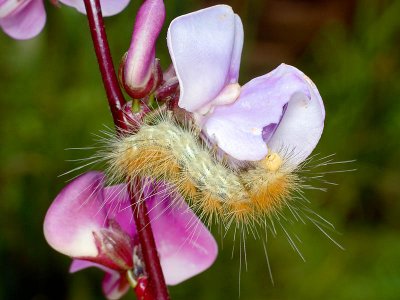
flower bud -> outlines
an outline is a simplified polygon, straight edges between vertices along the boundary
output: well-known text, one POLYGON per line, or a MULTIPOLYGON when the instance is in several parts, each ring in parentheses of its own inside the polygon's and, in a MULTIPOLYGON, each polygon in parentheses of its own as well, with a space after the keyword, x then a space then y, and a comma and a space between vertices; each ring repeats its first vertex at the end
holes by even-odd
POLYGON ((168 109, 173 110, 177 107, 180 93, 179 92, 179 81, 176 74, 173 64, 172 64, 162 73, 162 80, 160 84, 154 92, 154 95, 158 103, 165 102, 167 105, 168 109))
POLYGON ((157 89, 155 92, 155 95, 158 101, 166 101, 171 100, 176 97, 178 98, 177 92, 179 87, 179 82, 177 78, 178 77, 174 77, 164 81, 157 89))
POLYGON ((120 78, 125 89, 130 96, 137 99, 142 98, 151 93, 159 85, 162 80, 162 75, 159 63, 155 58, 155 44, 163 24, 165 17, 165 7, 162 0, 145 0, 139 10, 136 19, 130 47, 122 63, 120 73, 120 78))

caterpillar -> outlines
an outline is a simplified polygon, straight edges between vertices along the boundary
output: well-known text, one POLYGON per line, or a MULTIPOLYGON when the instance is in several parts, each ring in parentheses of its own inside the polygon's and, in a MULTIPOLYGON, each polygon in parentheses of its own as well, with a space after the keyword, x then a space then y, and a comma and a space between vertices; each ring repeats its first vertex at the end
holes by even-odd
POLYGON ((178 194, 182 195, 188 202, 193 210, 209 223, 221 221, 229 228, 231 224, 242 225, 248 225, 263 224, 264 220, 279 212, 292 201, 294 194, 301 189, 302 179, 288 162, 287 155, 283 150, 279 153, 271 153, 262 160, 254 162, 249 162, 244 165, 233 165, 214 148, 202 140, 199 129, 192 123, 182 125, 172 114, 163 112, 150 114, 138 128, 114 138, 109 143, 106 151, 99 156, 105 157, 108 165, 107 172, 112 181, 127 180, 137 176, 152 178, 168 182, 178 194))

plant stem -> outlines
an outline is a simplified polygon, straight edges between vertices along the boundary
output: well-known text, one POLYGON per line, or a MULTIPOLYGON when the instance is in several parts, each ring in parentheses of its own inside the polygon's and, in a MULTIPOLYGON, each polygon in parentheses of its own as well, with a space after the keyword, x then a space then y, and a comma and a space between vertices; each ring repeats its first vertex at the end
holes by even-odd
MULTIPOLYGON (((108 102, 117 131, 122 130, 128 130, 129 126, 124 122, 124 113, 123 108, 125 101, 116 76, 107 39, 99 0, 84 0, 90 30, 105 90, 108 98, 108 102)), ((146 205, 140 198, 140 193, 134 193, 134 191, 140 191, 142 188, 139 178, 133 181, 130 194, 132 206, 135 210, 133 213, 144 260, 149 281, 149 289, 155 300, 165 300, 169 299, 168 291, 165 282, 161 267, 149 218, 146 205)))
POLYGON ((123 121, 123 112, 122 108, 125 103, 124 97, 119 86, 118 81, 116 76, 106 35, 100 4, 98 0, 84 0, 88 20, 92 39, 96 54, 101 74, 109 105, 115 125, 119 128, 125 129, 126 126, 123 121))

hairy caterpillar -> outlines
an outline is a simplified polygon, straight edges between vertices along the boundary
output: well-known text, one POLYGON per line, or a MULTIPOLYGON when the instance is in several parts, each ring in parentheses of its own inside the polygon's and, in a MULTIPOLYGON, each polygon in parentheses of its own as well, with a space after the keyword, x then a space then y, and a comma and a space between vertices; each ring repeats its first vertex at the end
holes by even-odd
MULTIPOLYGON (((160 205, 167 208, 179 205, 182 195, 201 219, 210 225, 215 222, 221 228, 224 237, 232 225, 233 241, 232 255, 239 250, 239 284, 243 258, 247 269, 246 241, 249 234, 262 242, 269 273, 272 283, 273 279, 267 249, 270 234, 275 237, 281 231, 292 248, 305 261, 297 243, 302 241, 292 230, 291 226, 298 222, 312 224, 341 249, 342 247, 329 235, 328 230, 334 230, 333 225, 309 208, 307 199, 303 193, 303 189, 320 189, 310 185, 309 179, 329 183, 321 177, 326 172, 320 173, 313 169, 328 165, 347 163, 348 161, 336 162, 332 160, 332 155, 325 157, 312 156, 296 167, 291 160, 296 154, 296 150, 282 147, 275 153, 270 154, 262 160, 254 162, 239 163, 226 158, 202 136, 198 128, 190 122, 180 121, 183 119, 164 108, 159 108, 144 117, 143 121, 135 121, 127 115, 127 120, 133 121, 129 130, 117 135, 109 131, 103 132, 106 136, 100 137, 100 148, 95 155, 89 158, 90 162, 71 171, 78 170, 86 166, 106 162, 106 172, 110 184, 130 181, 136 176, 143 178, 144 190, 149 182, 149 187, 154 186, 155 181, 159 181, 165 190, 155 188, 154 192, 160 195, 159 200, 164 201, 166 195, 176 195, 177 202, 169 202, 174 197, 168 197, 168 202, 160 205), (165 181, 171 184, 165 185, 165 181)), ((120 211, 132 208, 106 197, 103 202, 113 210, 120 211)), ((188 220, 187 229, 191 231, 189 239, 196 239, 196 222, 188 220)), ((152 193, 135 190, 134 194, 140 194, 142 202, 151 197, 152 193)), ((162 209, 151 216, 151 222, 166 211, 162 209)), ((344 172, 350 170, 338 170, 333 172, 344 172)))
POLYGON ((260 161, 247 163, 246 166, 234 167, 228 162, 202 142, 197 128, 191 124, 183 126, 178 123, 171 114, 161 113, 156 113, 147 118, 134 134, 127 133, 112 140, 104 156, 108 162, 108 173, 113 181, 130 179, 136 176, 155 178, 170 183, 177 192, 185 197, 195 211, 210 223, 214 220, 221 220, 228 228, 233 222, 237 225, 263 223, 265 218, 277 213, 291 201, 292 195, 301 188, 301 179, 287 162, 285 158, 285 153, 272 153, 260 161))

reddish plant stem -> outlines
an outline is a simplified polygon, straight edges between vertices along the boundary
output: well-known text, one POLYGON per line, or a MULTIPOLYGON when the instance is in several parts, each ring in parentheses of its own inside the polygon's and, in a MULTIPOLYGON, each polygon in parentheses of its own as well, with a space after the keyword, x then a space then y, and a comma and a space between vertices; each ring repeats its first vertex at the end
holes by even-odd
MULTIPOLYGON (((141 203, 136 202, 135 205, 137 205, 137 210, 134 214, 135 218, 135 223, 138 230, 138 234, 141 245, 147 245, 152 244, 155 246, 144 250, 142 247, 142 253, 145 264, 147 274, 151 274, 149 286, 150 288, 150 292, 154 295, 154 299, 159 300, 164 300, 169 299, 168 291, 166 287, 165 281, 159 261, 154 239, 151 229, 149 235, 146 229, 150 226, 150 220, 146 210, 140 209, 141 206, 145 207, 143 200, 141 203), (158 258, 154 261, 154 257, 158 258)), ((141 188, 141 184, 140 179, 137 177, 133 179, 130 190, 133 191, 137 191, 141 188)))
MULTIPOLYGON (((90 30, 103 82, 107 96, 108 102, 117 131, 122 130, 127 130, 129 127, 125 121, 123 108, 125 101, 117 80, 106 35, 100 4, 99 0, 84 0, 90 30)), ((135 196, 134 191, 142 190, 141 181, 137 179, 132 182, 132 188, 130 194, 132 204, 135 209, 134 213, 134 217, 140 243, 142 248, 143 258, 148 276, 149 281, 148 286, 149 291, 153 296, 152 298, 158 300, 168 300, 169 296, 162 271, 146 206, 139 196, 135 196)), ((140 195, 142 193, 136 193, 136 195, 140 195)), ((138 297, 142 298, 139 294, 138 297)))
POLYGON ((122 93, 116 76, 106 35, 100 4, 99 0, 84 0, 88 20, 92 39, 96 54, 101 74, 109 105, 115 125, 123 130, 127 127, 124 121, 122 108, 125 103, 124 97, 122 93))

